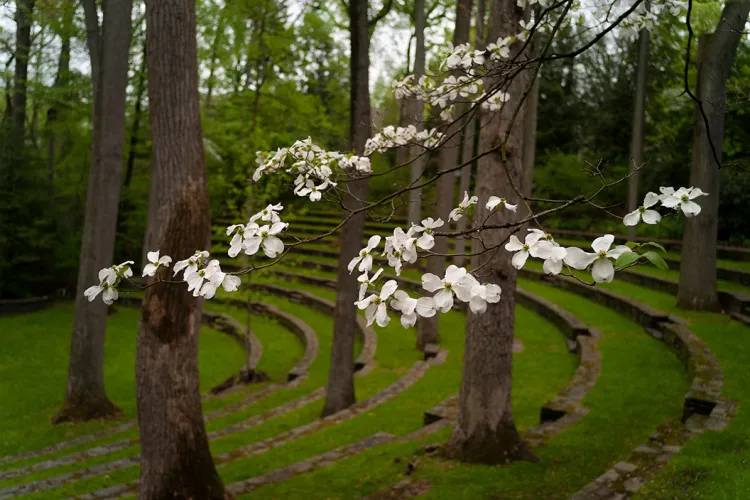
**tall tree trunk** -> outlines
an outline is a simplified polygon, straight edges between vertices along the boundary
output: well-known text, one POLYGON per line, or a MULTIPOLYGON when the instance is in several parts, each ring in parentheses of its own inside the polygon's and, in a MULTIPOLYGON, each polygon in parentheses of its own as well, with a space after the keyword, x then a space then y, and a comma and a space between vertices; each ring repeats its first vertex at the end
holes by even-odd
POLYGON ((209 66, 209 75, 206 82, 207 88, 205 103, 206 108, 210 108, 216 77, 215 79, 215 74, 218 58, 218 52, 220 43, 221 43, 224 30, 225 19, 224 8, 222 8, 220 12, 214 37, 212 44, 209 66))
POLYGON ((61 41, 61 47, 58 59, 57 75, 54 82, 55 98, 47 111, 47 150, 48 189, 50 195, 54 197, 55 189, 55 170, 57 151, 57 124, 63 109, 68 104, 61 102, 62 92, 68 86, 70 71, 70 34, 74 14, 73 5, 64 5, 62 26, 59 34, 61 41))
POLYGON ((678 307, 696 310, 719 310, 719 306, 716 288, 716 251, 718 232, 719 190, 719 167, 710 146, 709 136, 720 162, 724 132, 724 108, 726 97, 726 84, 734 58, 750 9, 750 0, 727 2, 722 12, 720 27, 712 34, 701 37, 699 48, 697 97, 703 103, 695 105, 693 124, 693 137, 690 184, 710 194, 699 199, 702 210, 698 216, 686 219, 682 247, 680 279, 678 293, 678 307), (701 106, 709 122, 707 130, 700 112, 701 106))
MULTIPOLYGON (((443 220, 447 229, 450 222, 448 218, 450 212, 453 207, 454 199, 455 173, 451 172, 438 178, 436 185, 436 207, 434 215, 435 219, 439 218, 443 220)), ((456 125, 443 131, 450 137, 441 147, 439 151, 439 171, 444 171, 458 165, 461 138, 457 128, 461 125, 456 125)), ((453 46, 457 46, 468 42, 471 21, 472 7, 472 0, 458 0, 456 7, 456 22, 453 37, 453 46)), ((423 318, 418 325, 417 347, 423 349, 428 343, 437 343, 439 339, 438 331, 439 315, 435 315, 431 318, 423 318)), ((428 258, 427 271, 436 275, 443 276, 445 271, 446 259, 445 255, 437 255, 428 258)), ((448 249, 448 241, 446 236, 436 236, 432 252, 438 254, 446 254, 448 249)), ((456 109, 459 116, 466 111, 465 105, 457 104, 456 109)))
MULTIPOLYGON (((196 499, 219 500, 224 498, 224 488, 211 456, 202 415, 198 365, 198 339, 203 300, 193 298, 184 285, 156 286, 148 289, 144 298, 138 335, 136 362, 137 413, 141 436, 141 499, 196 499)), ((158 214, 154 221, 154 247, 178 260, 192 255, 196 249, 208 249, 210 244, 210 217, 199 103, 195 8, 195 2, 188 0, 170 0, 147 3, 148 81, 151 129, 153 138, 151 192, 160 203, 158 214)))
POLYGON ((122 170, 128 64, 131 29, 131 14, 132 0, 105 0, 103 6, 103 30, 100 41, 93 43, 101 52, 96 59, 92 59, 92 74, 96 73, 100 88, 94 90, 93 135, 91 159, 77 287, 75 314, 66 395, 64 405, 53 419, 54 423, 86 420, 111 416, 121 411, 106 397, 104 385, 104 348, 107 307, 102 301, 89 302, 82 291, 93 283, 98 283, 98 270, 111 265, 113 259, 122 170), (94 67, 94 60, 98 60, 100 65, 94 67))
MULTIPOLYGON (((476 155, 476 139, 480 131, 480 120, 474 116, 462 129, 461 145, 462 151, 460 162, 464 163, 476 155)), ((486 0, 479 0, 477 3, 476 13, 474 21, 475 25, 475 36, 474 45, 475 49, 480 49, 485 47, 486 43, 485 37, 486 11, 486 0)), ((470 191, 471 175, 476 163, 476 161, 463 167, 460 173, 459 188, 459 197, 463 197, 463 193, 470 191)), ((457 238, 455 242, 453 263, 460 267, 464 265, 465 260, 466 240, 462 238, 457 238)), ((468 217, 462 217, 456 224, 456 231, 458 232, 466 230, 468 221, 468 217)))
MULTIPOLYGON (((347 408, 355 402, 354 376, 354 342, 357 309, 353 304, 357 299, 358 291, 356 275, 350 275, 347 266, 360 250, 364 231, 365 212, 361 212, 349 220, 342 228, 337 279, 338 284, 334 314, 334 325, 332 355, 327 386, 326 399, 322 415, 327 416, 347 408)), ((367 9, 368 0, 351 0, 349 6, 351 46, 350 143, 356 154, 361 155, 371 131, 371 115, 369 95, 369 41, 367 9)), ((350 209, 358 209, 368 196, 368 183, 365 178, 348 183, 349 192, 344 196, 344 205, 350 209)))
POLYGON ((126 188, 130 185, 132 178, 136 153, 136 149, 138 145, 139 139, 140 126, 142 117, 142 107, 143 95, 145 91, 147 49, 146 40, 144 37, 141 63, 137 77, 137 82, 136 99, 134 107, 134 115, 130 135, 126 174, 124 184, 126 188))
MULTIPOLYGON (((533 458, 530 451, 517 432, 512 415, 511 396, 512 352, 514 321, 516 272, 511 264, 509 255, 502 250, 473 258, 474 267, 482 265, 488 281, 502 287, 502 300, 496 304, 490 304, 485 313, 480 315, 468 314, 463 372, 459 401, 459 414, 455 430, 446 447, 447 455, 469 462, 500 464, 512 460, 533 458)), ((477 206, 477 220, 483 220, 488 215, 485 205, 488 196, 506 192, 514 203, 517 199, 506 179, 505 168, 512 177, 516 186, 520 184, 523 174, 523 114, 519 114, 510 133, 504 162, 500 151, 487 155, 479 161, 476 193, 480 200, 477 206)), ((492 5, 488 32, 490 39, 517 33, 524 13, 514 0, 495 0, 492 5)), ((485 151, 502 142, 516 104, 511 101, 493 118, 481 130, 481 151, 485 151)), ((507 230, 489 230, 482 233, 484 245, 500 245, 507 235, 507 230)), ((521 73, 514 78, 507 91, 516 99, 520 98, 528 77, 521 73)), ((500 224, 514 220, 513 213, 500 210, 491 221, 500 224)), ((523 44, 517 42, 510 49, 518 51, 523 44)))
MULTIPOLYGON (((521 184, 522 194, 527 197, 531 196, 533 185, 533 180, 536 146, 538 99, 539 95, 540 73, 537 73, 530 92, 525 101, 522 110, 525 118, 523 132, 523 178, 521 184)), ((542 41, 539 33, 535 33, 535 36, 529 41, 528 49, 531 58, 538 57, 540 50, 542 41)), ((527 21, 533 17, 538 19, 540 10, 538 4, 535 8, 530 9, 526 11, 527 21)), ((524 203, 520 203, 520 210, 519 215, 526 216, 530 215, 524 203)))
MULTIPOLYGON (((639 182, 640 172, 634 168, 642 165, 645 136, 645 120, 646 86, 649 52, 649 31, 643 27, 639 35, 639 46, 633 120, 630 153, 630 175, 628 183, 629 190, 628 201, 628 212, 634 211, 641 205, 639 195, 639 182)), ((629 226, 628 231, 628 240, 634 240, 636 233, 636 226, 629 226)))
MULTIPOLYGON (((425 73, 425 4, 424 0, 414 0, 415 46, 414 81, 418 81, 425 73)), ((411 146, 409 156, 413 160, 410 169, 410 182, 415 185, 419 182, 423 170, 427 163, 428 156, 423 149, 417 146, 411 146)), ((421 217, 421 189, 411 189, 409 193, 409 201, 408 220, 409 224, 419 224, 421 217)), ((415 99, 411 102, 410 111, 412 115, 410 122, 421 129, 424 121, 424 110, 425 106, 423 101, 415 99)))
POLYGON ((15 65, 13 95, 12 99, 11 146, 18 154, 14 160, 16 164, 13 169, 20 167, 19 163, 22 159, 26 133, 26 114, 28 66, 31 42, 31 36, 32 18, 35 0, 17 0, 15 13, 16 29, 15 65))

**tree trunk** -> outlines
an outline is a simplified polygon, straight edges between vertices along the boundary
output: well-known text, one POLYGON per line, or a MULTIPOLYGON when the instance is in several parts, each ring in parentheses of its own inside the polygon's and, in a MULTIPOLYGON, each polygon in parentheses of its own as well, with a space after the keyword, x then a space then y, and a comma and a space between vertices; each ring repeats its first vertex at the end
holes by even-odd
MULTIPOLYGON (((202 299, 194 299, 183 284, 151 287, 146 291, 138 333, 136 364, 137 413, 141 436, 140 499, 196 499, 219 500, 224 498, 224 488, 211 456, 202 415, 198 365, 198 339, 202 310, 202 299)), ((151 129, 153 138, 152 157, 151 199, 159 199, 159 210, 154 222, 154 247, 178 260, 210 247, 210 217, 199 103, 195 11, 195 3, 189 0, 170 0, 147 4, 148 81, 151 129)))
POLYGON ((28 66, 31 42, 32 17, 35 0, 17 0, 15 13, 16 29, 15 65, 13 95, 12 99, 11 146, 17 153, 14 160, 15 164, 11 169, 23 168, 19 163, 23 157, 23 149, 25 141, 28 66))
MULTIPOLYGON (((446 223, 443 229, 447 230, 450 222, 448 218, 450 212, 453 207, 454 199, 455 173, 451 172, 438 178, 436 185, 436 205, 434 219, 441 218, 446 223)), ((455 167, 458 163, 460 148, 460 133, 458 133, 458 124, 443 131, 450 137, 441 147, 439 153, 439 172, 455 167)), ((452 44, 456 46, 468 42, 471 21, 472 5, 472 0, 458 0, 456 7, 456 21, 452 44)), ((422 349, 429 343, 437 343, 439 339, 438 331, 439 315, 435 315, 431 318, 423 318, 418 324, 417 348, 422 349)), ((445 255, 437 255, 428 258, 427 271, 442 277, 445 273, 446 259, 445 255)), ((448 241, 446 236, 436 236, 432 252, 438 254, 446 254, 448 249, 448 241)), ((458 104, 456 108, 459 117, 465 110, 465 106, 458 104)))
MULTIPOLYGON (((425 73, 425 61, 426 57, 425 50, 425 0, 414 0, 415 48, 414 81, 418 81, 425 73)), ((410 166, 410 184, 418 184, 428 160, 428 156, 420 146, 411 146, 409 154, 409 158, 413 160, 410 166)), ((421 222, 421 189, 411 189, 409 193, 409 202, 408 219, 409 225, 421 222)), ((410 123, 414 124, 418 129, 423 127, 425 106, 424 101, 416 99, 410 103, 409 109, 412 114, 410 118, 410 123)))
POLYGON ((90 45, 98 46, 102 53, 92 60, 92 74, 97 73, 101 88, 94 90, 93 131, 92 150, 77 287, 75 315, 66 395, 63 407, 53 419, 54 423, 86 420, 111 416, 120 412, 108 399, 104 387, 104 348, 107 307, 102 301, 89 302, 82 291, 92 284, 98 283, 98 271, 112 264, 114 249, 122 170, 128 64, 131 27, 131 12, 132 0, 104 0, 103 32, 101 41, 90 45), (100 67, 94 66, 94 60, 99 60, 100 67))
POLYGON ((139 137, 140 125, 142 117, 142 105, 143 95, 145 91, 146 69, 147 48, 145 38, 144 38, 142 55, 142 59, 137 78, 138 80, 136 94, 136 99, 134 109, 134 115, 130 135, 126 174, 124 185, 127 189, 131 183, 136 153, 136 149, 139 141, 139 137))
POLYGON ((718 232, 719 188, 719 166, 716 162, 721 160, 724 131, 724 107, 726 96, 726 83, 750 8, 750 0, 728 2, 722 11, 720 27, 712 34, 701 37, 699 48, 697 97, 703 103, 695 105, 693 124, 693 140, 690 182, 691 186, 698 187, 710 195, 697 199, 703 209, 698 216, 686 219, 682 247, 680 279, 678 293, 678 307, 696 310, 720 310, 716 288, 716 251, 718 232), (699 106, 703 109, 708 120, 708 131, 704 123, 699 106), (709 141, 709 134, 718 157, 714 158, 709 141))
MULTIPOLYGON (((360 251, 364 229, 365 212, 361 212, 349 220, 342 228, 337 279, 338 284, 334 314, 334 325, 332 353, 325 403, 322 416, 327 416, 347 408, 355 402, 354 376, 354 342, 357 308, 353 305, 358 296, 357 276, 348 272, 347 265, 360 251)), ((367 0, 350 0, 351 67, 350 120, 350 143, 356 154, 361 155, 371 131, 371 116, 369 94, 369 40, 367 10, 367 0)), ((348 183, 349 192, 344 197, 344 204, 349 210, 361 207, 360 199, 366 201, 368 190, 368 183, 366 179, 348 183)))
POLYGON ((57 152, 57 123, 60 119, 61 111, 66 104, 61 102, 61 96, 63 89, 67 87, 69 81, 70 69, 70 33, 74 13, 73 6, 69 5, 65 5, 63 15, 62 27, 59 35, 61 39, 61 48, 59 53, 57 74, 54 82, 55 98, 47 112, 47 148, 48 189, 50 195, 54 197, 55 189, 55 168, 57 152))
MULTIPOLYGON (((516 270, 512 267, 509 254, 502 249, 473 258, 474 268, 486 264, 482 272, 490 275, 485 279, 502 287, 502 300, 496 304, 490 304, 485 313, 480 315, 468 314, 463 372, 459 401, 459 414, 455 430, 446 447, 447 455, 469 462, 499 464, 514 460, 534 458, 521 438, 514 425, 511 402, 512 351, 514 324, 516 270)), ((488 196, 505 193, 511 202, 518 201, 503 171, 507 169, 517 187, 523 178, 523 114, 519 114, 512 128, 506 150, 505 162, 499 150, 479 160, 476 194, 479 198, 477 220, 483 220, 487 215, 485 204, 488 196)), ((488 38, 493 39, 518 32, 523 13, 514 0, 496 0, 492 5, 488 38)), ((502 141, 516 104, 512 100, 481 129, 481 151, 485 151, 502 141)), ((504 230, 489 230, 482 233, 484 245, 490 246, 502 244, 507 234, 504 230)), ((521 72, 513 80, 507 91, 516 99, 520 98, 528 77, 521 72)), ((510 211, 499 211, 492 219, 493 223, 501 224, 516 219, 510 211)), ((518 50, 523 45, 517 41, 511 49, 518 50)))
MULTIPOLYGON (((629 178, 628 213, 635 210, 642 204, 639 195, 639 182, 640 172, 633 167, 640 167, 643 161, 643 155, 645 136, 645 116, 646 94, 646 84, 649 54, 649 31, 643 27, 639 35, 639 46, 633 120, 630 154, 631 159, 630 170, 631 174, 629 178)), ((629 226, 628 231, 628 239, 632 241, 636 235, 636 226, 629 226)))
POLYGON ((219 45, 223 36, 225 19, 224 10, 223 7, 220 12, 212 46, 209 64, 209 75, 206 82, 207 88, 205 103, 205 107, 210 109, 215 82, 215 74, 218 56, 219 45))

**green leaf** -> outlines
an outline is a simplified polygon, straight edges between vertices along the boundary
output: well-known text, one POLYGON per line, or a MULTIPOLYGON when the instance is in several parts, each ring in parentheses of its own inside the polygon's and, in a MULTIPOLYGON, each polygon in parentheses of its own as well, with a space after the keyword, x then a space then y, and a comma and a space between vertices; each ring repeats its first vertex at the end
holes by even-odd
POLYGON ((661 256, 657 253, 653 251, 648 251, 642 255, 647 259, 656 267, 662 270, 668 270, 668 265, 661 256))
POLYGON ((617 269, 621 269, 630 265, 637 261, 640 257, 640 255, 634 252, 623 252, 617 259, 615 264, 617 269))
POLYGON ((638 243, 630 241, 628 241, 625 245, 634 250, 640 248, 641 245, 638 243))
POLYGON ((666 253, 666 252, 665 248, 661 245, 657 243, 653 242, 646 242, 642 244, 644 245, 642 246, 650 246, 656 248, 662 252, 662 253, 666 253))

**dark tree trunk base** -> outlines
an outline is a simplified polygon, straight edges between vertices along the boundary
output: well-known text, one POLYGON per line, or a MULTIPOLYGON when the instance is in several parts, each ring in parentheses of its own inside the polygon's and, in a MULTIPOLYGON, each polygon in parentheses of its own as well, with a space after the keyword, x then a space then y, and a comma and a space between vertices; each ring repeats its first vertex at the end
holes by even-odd
POLYGON ((696 311, 721 312, 722 308, 718 300, 718 295, 713 294, 713 297, 704 298, 706 297, 684 298, 678 297, 677 305, 679 309, 682 309, 696 311))
POLYGON ((258 370, 241 370, 241 371, 231 376, 221 383, 209 390, 211 394, 216 395, 228 390, 233 387, 239 385, 246 385, 270 381, 270 377, 265 372, 258 370))
POLYGON ((456 431, 448 442, 441 450, 441 454, 446 457, 468 463, 478 463, 490 465, 506 464, 517 461, 524 461, 537 462, 538 458, 534 456, 527 444, 523 441, 513 425, 505 425, 495 431, 488 429, 477 429, 469 436, 459 436, 456 431))
POLYGON ((80 423, 92 420, 103 419, 114 419, 120 417, 123 413, 121 409, 105 398, 99 400, 74 403, 65 402, 62 407, 51 419, 51 425, 57 425, 63 423, 80 423))
POLYGON ((352 393, 350 398, 348 394, 341 394, 337 396, 327 396, 324 408, 321 414, 321 418, 324 418, 344 410, 348 408, 356 403, 356 399, 352 393))

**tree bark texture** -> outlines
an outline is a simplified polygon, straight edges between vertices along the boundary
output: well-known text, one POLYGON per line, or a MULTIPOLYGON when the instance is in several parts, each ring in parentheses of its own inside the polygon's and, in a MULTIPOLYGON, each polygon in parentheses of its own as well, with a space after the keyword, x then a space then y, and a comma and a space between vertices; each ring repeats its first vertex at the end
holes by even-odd
MULTIPOLYGON (((447 230, 450 223, 448 219, 449 214, 454 205, 455 172, 451 172, 445 175, 440 176, 436 182, 436 205, 433 217, 442 219, 446 224, 443 229, 447 230)), ((439 171, 444 171, 456 167, 458 163, 461 145, 460 123, 444 130, 448 138, 439 149, 439 171)), ((468 43, 471 20, 472 8, 472 0, 458 0, 456 7, 456 21, 453 38, 453 46, 468 43)), ((428 343, 438 343, 439 314, 429 318, 423 318, 418 325, 417 347, 422 350, 428 343)), ((446 256, 435 255, 428 258, 427 271, 441 277, 445 274, 446 256)), ((446 254, 448 249, 448 241, 446 236, 436 236, 432 252, 438 254, 446 254)), ((467 109, 460 104, 456 106, 456 115, 459 116, 467 109)))
MULTIPOLYGON (((347 408, 355 402, 354 376, 354 343, 357 308, 353 305, 358 297, 357 274, 350 274, 347 268, 349 263, 361 249, 364 230, 365 213, 361 212, 352 218, 341 228, 340 253, 337 276, 338 284, 334 314, 334 325, 332 355, 327 386, 326 399, 322 415, 327 416, 347 408)), ((350 143, 356 154, 361 155, 371 131, 371 115, 369 93, 369 39, 367 9, 367 0, 350 0, 351 63, 350 122, 350 143)), ((367 199, 368 183, 365 178, 348 183, 348 191, 342 200, 347 209, 357 209, 367 199)))
MULTIPOLYGON (((418 81, 425 73, 425 27, 426 17, 424 0, 414 0, 415 49, 414 81, 418 81)), ((413 160, 410 166, 410 183, 414 185, 418 184, 428 160, 428 156, 420 146, 411 146, 409 153, 409 159, 413 160)), ((409 190, 409 202, 408 219, 409 225, 421 222, 421 188, 409 190)), ((416 99, 411 102, 409 107, 411 112, 410 123, 415 125, 419 129, 423 128, 425 103, 416 99)))
MULTIPOLYGON (((197 499, 218 500, 224 498, 224 488, 211 456, 202 415, 198 365, 198 339, 203 300, 193 298, 184 285, 153 286, 147 290, 142 307, 136 354, 136 381, 137 413, 141 439, 140 498, 145 500, 170 499, 197 499)), ((146 6, 150 118, 153 142, 152 155, 151 199, 159 200, 154 230, 154 247, 178 261, 210 246, 210 217, 199 103, 195 8, 195 3, 190 0, 149 1, 146 6)))
POLYGON ((691 186, 698 187, 710 195, 697 199, 703 209, 698 216, 686 219, 683 237, 680 278, 678 292, 678 306, 685 309, 702 310, 720 310, 716 288, 716 251, 718 232, 719 198, 719 166, 709 144, 709 136, 720 162, 724 132, 724 109, 726 97, 726 84, 734 58, 750 9, 750 0, 728 2, 723 9, 719 26, 713 34, 702 36, 699 43, 697 97, 702 103, 696 103, 693 122, 693 140, 690 179, 691 186), (708 120, 708 130, 700 112, 701 107, 708 120))
POLYGON ((54 85, 56 95, 47 112, 47 155, 48 187, 50 195, 54 196, 55 190, 55 171, 57 151, 58 147, 57 142, 58 131, 56 129, 62 110, 68 104, 61 102, 61 94, 67 86, 70 75, 70 34, 74 13, 72 5, 65 5, 63 15, 62 29, 59 35, 61 40, 61 47, 58 59, 58 67, 54 85))
MULTIPOLYGON (((502 249, 496 253, 492 252, 473 258, 473 269, 482 266, 482 273, 490 275, 485 279, 502 287, 502 297, 499 303, 490 304, 486 312, 480 315, 468 314, 468 319, 457 425, 446 447, 446 454, 464 461, 491 464, 499 464, 514 460, 533 458, 526 444, 521 440, 514 423, 511 404, 512 349, 514 329, 516 270, 512 267, 509 255, 502 249)), ((506 176, 506 171, 518 187, 523 177, 523 114, 519 114, 509 136, 504 162, 500 150, 479 160, 476 193, 480 201, 477 206, 478 220, 483 220, 488 214, 484 203, 491 194, 508 193, 509 202, 517 202, 518 198, 513 191, 506 176)), ((489 26, 489 38, 493 39, 517 32, 524 13, 514 0, 497 0, 492 3, 489 26)), ((494 116, 490 115, 481 132, 481 151, 485 151, 502 142, 516 104, 512 99, 494 116)), ((507 231, 492 230, 483 232, 483 243, 488 246, 501 244, 507 236, 507 231)), ((525 88, 528 76, 521 72, 513 80, 507 92, 517 99, 525 88)), ((512 212, 498 211, 489 222, 501 224, 514 219, 512 212)), ((511 50, 519 50, 522 44, 517 42, 511 50)))
POLYGON ((98 271, 113 264, 114 250, 122 170, 128 62, 131 31, 131 12, 132 0, 104 0, 103 32, 100 43, 98 78, 101 88, 94 91, 93 136, 91 159, 77 287, 75 313, 66 397, 62 409, 54 418, 55 422, 85 420, 110 416, 120 411, 106 397, 103 378, 104 350, 107 306, 99 300, 90 303, 82 293, 87 287, 99 283, 98 271))
MULTIPOLYGON (((649 54, 649 32, 645 28, 640 31, 635 95, 630 153, 630 170, 631 174, 628 181, 628 213, 636 210, 641 204, 639 193, 639 184, 640 172, 634 167, 640 167, 643 161, 643 156, 645 137, 645 122, 646 88, 649 54)), ((629 226, 628 231, 628 239, 632 241, 636 235, 636 226, 629 226)))
POLYGON ((134 113, 129 142, 126 174, 124 184, 126 188, 130 185, 132 178, 134 167, 136 152, 139 140, 140 127, 143 113, 142 108, 143 95, 145 91, 146 75, 146 68, 147 48, 145 39, 144 38, 141 65, 137 77, 136 101, 134 107, 134 113))
POLYGON ((35 0, 17 0, 16 5, 15 17, 16 25, 16 36, 15 61, 14 81, 12 102, 11 145, 18 153, 13 161, 18 162, 23 156, 23 146, 25 141, 28 67, 31 42, 31 36, 32 18, 35 0))

